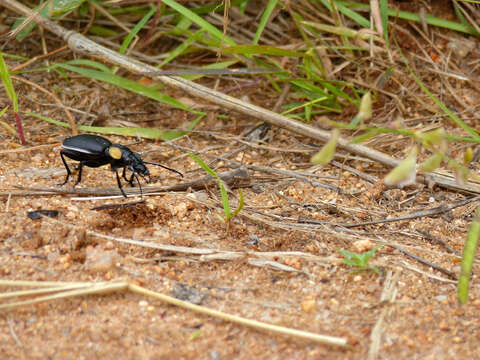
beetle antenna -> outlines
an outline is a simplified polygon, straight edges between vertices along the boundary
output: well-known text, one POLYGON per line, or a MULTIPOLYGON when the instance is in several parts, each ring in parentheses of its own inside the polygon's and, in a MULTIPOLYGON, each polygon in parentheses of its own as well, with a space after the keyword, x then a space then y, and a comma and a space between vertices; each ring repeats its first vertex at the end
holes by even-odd
POLYGON ((182 173, 176 170, 163 165, 151 162, 143 161, 146 164, 155 165, 163 168, 172 172, 174 172, 178 174, 183 178, 184 176, 182 173))

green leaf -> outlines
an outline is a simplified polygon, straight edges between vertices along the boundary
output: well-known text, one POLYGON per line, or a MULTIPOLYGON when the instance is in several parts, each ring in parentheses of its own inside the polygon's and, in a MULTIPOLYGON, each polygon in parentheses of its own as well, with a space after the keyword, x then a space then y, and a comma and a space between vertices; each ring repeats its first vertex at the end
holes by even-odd
POLYGON ((370 119, 372 115, 372 101, 371 92, 366 92, 368 93, 364 94, 362 98, 360 103, 360 107, 358 115, 358 119, 362 125, 365 121, 370 119))
POLYGON ((363 142, 375 136, 380 132, 375 129, 372 129, 352 139, 350 143, 355 144, 363 142))
POLYGON ((201 329, 195 329, 197 330, 193 331, 189 338, 189 341, 193 341, 194 340, 201 335, 201 329))
POLYGON ((411 150, 408 156, 403 160, 393 169, 387 175, 384 179, 385 184, 391 186, 397 186, 402 187, 414 183, 416 179, 416 161, 418 150, 417 146, 414 146, 411 150))
POLYGON ((422 145, 427 148, 432 148, 432 146, 441 145, 445 142, 445 138, 446 134, 444 129, 445 128, 441 127, 434 130, 429 131, 425 132, 416 132, 415 134, 421 141, 422 139, 422 145))
POLYGON ((334 129, 330 138, 328 142, 322 147, 320 151, 313 155, 310 161, 315 164, 319 164, 324 165, 328 164, 334 156, 338 138, 340 133, 339 129, 334 129))
POLYGON ((469 164, 472 160, 474 156, 473 151, 471 147, 468 147, 465 152, 464 157, 464 164, 465 166, 469 164))
POLYGON ((340 249, 340 251, 345 257, 342 262, 353 267, 357 267, 362 270, 371 270, 379 274, 379 270, 375 267, 369 265, 368 263, 371 257, 375 255, 376 251, 382 247, 382 245, 377 245, 372 249, 363 253, 357 253, 348 251, 344 249, 340 249))
POLYGON ((430 157, 420 164, 420 170, 427 173, 432 172, 440 166, 441 162, 443 159, 443 155, 439 153, 430 156, 430 157))

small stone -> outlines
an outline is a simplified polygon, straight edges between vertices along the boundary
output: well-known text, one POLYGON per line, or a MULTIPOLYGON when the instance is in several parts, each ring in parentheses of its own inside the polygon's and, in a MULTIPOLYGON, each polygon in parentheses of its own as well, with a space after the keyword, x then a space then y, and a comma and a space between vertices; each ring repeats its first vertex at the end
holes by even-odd
POLYGON ((59 252, 52 252, 47 255, 47 260, 51 262, 54 262, 57 258, 59 254, 57 253, 59 252))
POLYGON ((76 217, 76 213, 72 211, 68 211, 70 212, 67 212, 65 216, 68 220, 72 220, 76 217))
POLYGON ((173 215, 178 217, 179 218, 184 218, 188 209, 187 204, 188 203, 183 202, 178 204, 173 208, 173 215))
POLYGON ((452 338, 454 339, 452 339, 454 343, 458 343, 456 344, 464 342, 463 338, 456 336, 454 337, 452 338))
POLYGON ((363 240, 360 240, 353 242, 352 247, 352 249, 354 252, 361 253, 371 250, 375 246, 374 242, 371 241, 367 239, 363 240))
POLYGON ((449 326, 447 322, 443 320, 439 322, 439 328, 444 331, 445 331, 449 330, 449 326))
POLYGON ((358 282, 362 280, 362 276, 360 275, 356 275, 353 279, 354 282, 358 282))
POLYGON ((316 303, 315 299, 311 298, 307 298, 301 303, 301 307, 303 311, 307 313, 311 312, 314 308, 316 304, 316 303))
POLYGON ((216 359, 220 359, 220 355, 217 351, 213 350, 211 351, 210 352, 210 358, 216 360, 216 359))
POLYGON ((204 192, 193 192, 186 195, 187 197, 195 200, 204 201, 208 200, 208 195, 204 192))
POLYGON ((85 265, 88 270, 91 274, 102 273, 106 273, 111 270, 115 267, 115 260, 118 256, 117 252, 112 250, 106 251, 100 249, 94 248, 87 248, 86 252, 86 256, 85 265))

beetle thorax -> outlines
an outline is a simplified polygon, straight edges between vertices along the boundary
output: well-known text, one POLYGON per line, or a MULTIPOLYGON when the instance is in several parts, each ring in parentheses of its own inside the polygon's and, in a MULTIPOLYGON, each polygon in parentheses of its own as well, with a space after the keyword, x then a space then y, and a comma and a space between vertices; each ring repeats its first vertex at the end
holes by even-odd
POLYGON ((148 169, 143 162, 143 161, 138 153, 130 151, 129 149, 123 149, 122 154, 122 160, 123 160, 125 164, 132 172, 137 173, 143 176, 149 176, 150 174, 148 169))

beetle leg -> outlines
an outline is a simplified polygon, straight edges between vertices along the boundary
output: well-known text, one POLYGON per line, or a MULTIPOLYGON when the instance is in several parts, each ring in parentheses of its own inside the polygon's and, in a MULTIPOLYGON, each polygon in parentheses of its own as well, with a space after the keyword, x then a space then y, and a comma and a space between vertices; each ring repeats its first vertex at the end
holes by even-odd
POLYGON ((77 180, 74 185, 74 187, 80 183, 81 182, 82 170, 83 166, 83 162, 80 162, 78 168, 78 175, 77 180))
POLYGON ((143 197, 143 192, 140 182, 138 178, 138 176, 134 171, 132 174, 132 187, 133 185, 133 177, 135 177, 135 179, 136 179, 139 186, 140 192, 141 197, 143 197))
POLYGON ((68 181, 69 178, 71 174, 71 171, 64 157, 63 152, 64 151, 60 151, 60 155, 64 165, 67 171, 67 175, 65 181, 62 183, 57 185, 61 186, 65 185, 68 181))
POLYGON ((124 191, 122 187, 120 178, 118 172, 119 171, 115 168, 114 170, 116 174, 117 183, 120 190, 122 194, 126 199, 127 197, 127 196, 124 191))
MULTIPOLYGON (((136 175, 135 171, 134 173, 133 171, 132 174, 129 180, 127 181, 130 183, 131 187, 135 187, 134 186, 133 180, 136 175)), ((137 177, 137 181, 138 183, 138 179, 137 177)))
POLYGON ((123 167, 122 176, 125 180, 125 181, 129 182, 129 181, 126 175, 126 168, 125 166, 123 167))
POLYGON ((129 183, 131 187, 134 187, 133 179, 134 177, 134 176, 133 172, 129 180, 127 177, 126 174, 126 167, 127 169, 126 165, 123 169, 122 176, 125 180, 125 181, 129 183))

